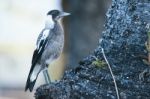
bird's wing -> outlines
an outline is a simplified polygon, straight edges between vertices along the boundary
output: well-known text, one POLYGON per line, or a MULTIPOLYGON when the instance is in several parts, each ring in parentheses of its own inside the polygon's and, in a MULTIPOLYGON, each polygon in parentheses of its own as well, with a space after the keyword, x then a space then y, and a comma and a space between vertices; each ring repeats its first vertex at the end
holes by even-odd
MULTIPOLYGON (((38 75, 37 73, 35 80, 31 81, 31 79, 30 79, 34 70, 35 67, 38 61, 41 57, 43 52, 44 52, 45 48, 46 44, 47 46, 48 40, 48 36, 53 36, 48 34, 51 33, 52 34, 50 30, 43 30, 40 34, 37 40, 37 47, 34 51, 32 59, 32 63, 30 71, 28 77, 26 85, 25 91, 29 88, 30 91, 34 90, 33 89, 33 87, 35 83, 36 79, 38 75)), ((40 72, 39 70, 38 74, 40 72)))
POLYGON ((49 30, 43 30, 38 37, 36 45, 37 45, 37 47, 34 52, 32 59, 32 64, 36 64, 39 58, 41 58, 41 56, 44 50, 48 40, 49 33, 51 33, 51 31, 49 30))

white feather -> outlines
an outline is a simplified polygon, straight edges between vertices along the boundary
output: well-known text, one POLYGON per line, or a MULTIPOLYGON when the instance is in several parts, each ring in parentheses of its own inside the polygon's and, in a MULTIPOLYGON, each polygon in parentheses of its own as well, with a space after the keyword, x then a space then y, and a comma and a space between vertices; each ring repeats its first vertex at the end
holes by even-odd
POLYGON ((42 36, 40 39, 40 40, 37 45, 38 50, 40 47, 40 43, 41 41, 46 39, 48 37, 49 33, 50 30, 47 29, 43 31, 42 36))
POLYGON ((41 69, 41 66, 40 65, 36 65, 31 75, 30 80, 31 81, 33 82, 36 78, 41 69))
POLYGON ((46 29, 50 29, 54 28, 54 22, 52 18, 52 15, 47 15, 46 19, 45 26, 46 29))
POLYGON ((47 38, 49 34, 49 30, 47 29, 43 31, 43 34, 41 39, 46 39, 47 38))

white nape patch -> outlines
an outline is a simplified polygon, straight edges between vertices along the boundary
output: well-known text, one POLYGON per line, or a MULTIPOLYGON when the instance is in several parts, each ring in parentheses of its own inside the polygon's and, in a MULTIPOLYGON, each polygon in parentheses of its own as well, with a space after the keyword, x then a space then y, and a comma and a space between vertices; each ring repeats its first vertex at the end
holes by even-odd
POLYGON ((31 81, 33 82, 37 77, 37 76, 41 69, 41 65, 36 65, 31 75, 30 80, 31 81))
POLYGON ((50 29, 54 28, 54 22, 52 18, 52 15, 47 15, 46 17, 45 28, 50 29))
POLYGON ((40 43, 42 40, 46 40, 47 36, 48 38, 49 32, 50 30, 47 29, 43 31, 42 36, 40 39, 40 40, 37 45, 38 50, 40 47, 40 43))

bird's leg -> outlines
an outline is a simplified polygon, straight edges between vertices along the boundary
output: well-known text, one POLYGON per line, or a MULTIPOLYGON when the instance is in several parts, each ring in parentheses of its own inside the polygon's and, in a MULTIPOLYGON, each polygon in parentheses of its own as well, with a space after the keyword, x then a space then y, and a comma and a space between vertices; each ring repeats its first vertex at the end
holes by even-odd
POLYGON ((46 66, 46 68, 43 72, 46 84, 49 84, 51 81, 50 77, 48 73, 48 68, 46 66))

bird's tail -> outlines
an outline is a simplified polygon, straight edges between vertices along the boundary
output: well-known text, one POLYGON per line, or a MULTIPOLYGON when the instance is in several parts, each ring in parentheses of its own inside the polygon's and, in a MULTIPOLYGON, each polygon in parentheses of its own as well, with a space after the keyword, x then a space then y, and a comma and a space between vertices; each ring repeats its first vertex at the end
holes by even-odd
POLYGON ((31 69, 28 76, 25 88, 25 92, 26 91, 29 89, 30 92, 32 92, 34 86, 37 79, 38 75, 39 74, 41 70, 40 66, 38 66, 36 65, 33 70, 31 67, 31 69))
POLYGON ((26 83, 25 91, 27 91, 29 89, 30 92, 32 92, 34 86, 37 78, 34 78, 36 79, 32 81, 30 80, 31 76, 32 75, 29 75, 26 83))

